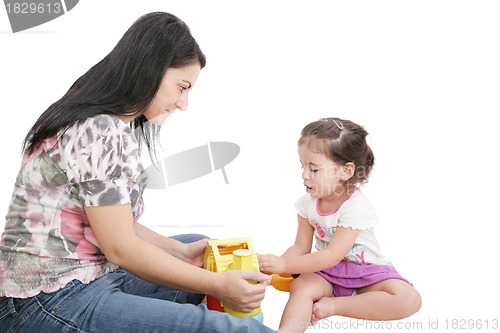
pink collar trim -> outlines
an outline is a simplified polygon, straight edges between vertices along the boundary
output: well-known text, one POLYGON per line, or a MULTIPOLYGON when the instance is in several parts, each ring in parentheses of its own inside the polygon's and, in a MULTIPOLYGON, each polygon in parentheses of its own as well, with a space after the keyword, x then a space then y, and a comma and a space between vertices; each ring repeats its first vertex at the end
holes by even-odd
POLYGON ((334 214, 337 213, 340 208, 344 203, 348 201, 357 190, 357 188, 352 191, 347 199, 334 211, 329 213, 324 213, 326 214, 321 213, 319 209, 319 199, 316 200, 316 209, 317 213, 321 216, 329 216, 334 214))

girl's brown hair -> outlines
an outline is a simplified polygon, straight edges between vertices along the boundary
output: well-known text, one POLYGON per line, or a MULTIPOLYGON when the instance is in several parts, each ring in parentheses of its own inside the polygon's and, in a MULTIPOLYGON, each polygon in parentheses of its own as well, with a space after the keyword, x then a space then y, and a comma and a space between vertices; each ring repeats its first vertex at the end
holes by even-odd
POLYGON ((306 125, 303 129, 298 144, 307 144, 312 151, 324 154, 340 165, 344 165, 350 162, 355 165, 355 171, 353 177, 346 182, 350 185, 360 185, 366 183, 374 164, 374 155, 366 140, 368 133, 363 127, 351 121, 337 118, 323 118, 306 125))

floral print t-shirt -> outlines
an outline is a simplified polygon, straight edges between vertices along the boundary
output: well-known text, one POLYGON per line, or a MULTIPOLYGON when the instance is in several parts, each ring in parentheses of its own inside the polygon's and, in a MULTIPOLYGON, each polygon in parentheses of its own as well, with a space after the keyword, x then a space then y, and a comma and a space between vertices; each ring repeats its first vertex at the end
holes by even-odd
POLYGON ((20 171, 16 180, 12 200, 6 218, 5 230, 0 239, 0 296, 23 298, 35 296, 41 292, 51 293, 58 290, 74 279, 88 283, 115 270, 117 266, 107 261, 101 250, 84 211, 85 206, 131 205, 135 222, 143 212, 142 193, 146 185, 146 178, 139 158, 138 145, 130 127, 124 122, 108 115, 99 115, 77 122, 61 134, 45 140, 33 153, 24 155, 20 171))

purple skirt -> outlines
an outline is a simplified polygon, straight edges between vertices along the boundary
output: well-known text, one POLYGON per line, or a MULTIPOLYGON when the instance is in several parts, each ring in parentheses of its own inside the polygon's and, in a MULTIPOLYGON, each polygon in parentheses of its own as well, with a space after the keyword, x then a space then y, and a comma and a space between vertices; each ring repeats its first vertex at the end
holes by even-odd
POLYGON ((387 265, 381 265, 363 264, 352 262, 343 261, 335 266, 321 271, 315 272, 333 284, 333 296, 338 297, 351 296, 355 294, 357 288, 361 288, 389 279, 399 279, 411 284, 399 274, 393 266, 387 265))

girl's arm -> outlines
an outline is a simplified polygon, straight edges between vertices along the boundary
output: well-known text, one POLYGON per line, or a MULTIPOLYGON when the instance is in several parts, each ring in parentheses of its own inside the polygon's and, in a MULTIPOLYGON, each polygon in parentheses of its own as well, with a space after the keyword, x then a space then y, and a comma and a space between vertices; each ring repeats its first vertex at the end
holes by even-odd
MULTIPOLYGON (((350 228, 337 227, 334 235, 331 240, 327 249, 311 253, 301 254, 300 251, 292 250, 298 256, 288 256, 287 253, 297 245, 292 246, 283 256, 279 257, 272 255, 263 255, 259 256, 259 264, 261 271, 268 274, 275 273, 284 273, 297 274, 310 273, 318 271, 334 266, 340 262, 353 246, 355 241, 359 234, 359 230, 355 230, 350 228)), ((299 216, 299 228, 297 238, 299 240, 300 226, 301 222, 299 216)), ((302 223, 306 223, 312 228, 307 220, 302 218, 302 223)), ((312 243, 312 232, 309 230, 310 238, 312 243)))
POLYGON ((298 220, 298 224, 296 237, 295 242, 281 257, 294 257, 306 254, 311 252, 313 238, 314 228, 312 227, 307 219, 297 214, 298 220))
POLYGON ((264 296, 265 290, 265 284, 250 285, 246 280, 254 280, 260 282, 266 282, 268 277, 255 271, 231 271, 224 273, 216 273, 208 271, 187 263, 175 257, 152 243, 142 238, 156 237, 140 227, 137 236, 133 221, 131 205, 119 205, 117 206, 85 207, 85 211, 100 247, 107 260, 122 267, 131 273, 149 282, 186 291, 213 295, 235 310, 249 312, 258 307, 264 296))

